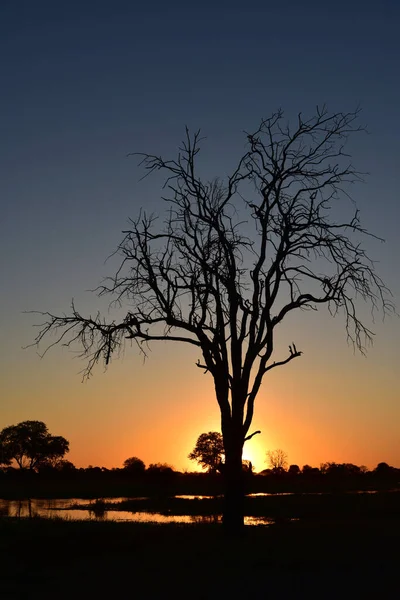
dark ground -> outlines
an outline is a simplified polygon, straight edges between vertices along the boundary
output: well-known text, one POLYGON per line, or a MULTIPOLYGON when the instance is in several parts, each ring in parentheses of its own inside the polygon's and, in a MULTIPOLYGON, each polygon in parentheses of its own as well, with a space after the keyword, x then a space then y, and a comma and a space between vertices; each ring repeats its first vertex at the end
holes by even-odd
POLYGON ((256 598, 310 598, 331 599, 373 597, 381 598, 398 598, 400 579, 400 520, 396 517, 358 518, 354 516, 347 519, 303 519, 299 521, 282 523, 268 527, 248 527, 241 539, 227 539, 218 525, 158 525, 104 522, 68 522, 36 519, 28 520, 0 519, 0 600, 19 599, 52 599, 175 598, 195 599, 256 598))

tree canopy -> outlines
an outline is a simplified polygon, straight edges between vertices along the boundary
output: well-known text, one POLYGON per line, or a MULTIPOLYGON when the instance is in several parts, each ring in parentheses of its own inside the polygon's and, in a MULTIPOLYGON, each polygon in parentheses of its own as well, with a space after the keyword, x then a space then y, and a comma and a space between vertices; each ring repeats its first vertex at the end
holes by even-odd
POLYGON ((45 423, 38 421, 24 421, 18 424, 6 427, 0 433, 0 464, 7 465, 11 464, 12 460, 16 461, 19 467, 32 470, 38 468, 42 463, 49 464, 53 463, 58 459, 62 459, 69 450, 69 443, 63 436, 52 436, 49 432, 45 423))
POLYGON ((123 464, 123 469, 133 474, 140 474, 144 472, 145 470, 145 463, 140 459, 136 457, 130 457, 125 460, 123 464))
POLYGON ((221 469, 221 465, 224 454, 223 436, 218 432, 209 432, 201 434, 198 438, 194 449, 188 456, 189 459, 195 461, 204 468, 208 470, 209 472, 214 473, 221 469))

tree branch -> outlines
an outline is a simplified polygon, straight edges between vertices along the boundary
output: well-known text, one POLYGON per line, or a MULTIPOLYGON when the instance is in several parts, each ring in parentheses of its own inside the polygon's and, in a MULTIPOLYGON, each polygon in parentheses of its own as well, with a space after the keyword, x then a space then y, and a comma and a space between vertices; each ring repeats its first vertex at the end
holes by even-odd
POLYGON ((261 434, 261 432, 262 431, 258 430, 254 432, 250 435, 244 438, 244 442, 249 441, 254 435, 261 434))
POLYGON ((339 198, 350 199, 349 185, 363 179, 363 174, 354 168, 346 151, 347 138, 363 130, 358 124, 359 111, 330 113, 323 105, 309 119, 299 114, 293 126, 284 123, 282 110, 261 121, 259 129, 247 135, 248 147, 227 179, 204 181, 197 172, 197 163, 201 140, 200 131, 191 134, 188 129, 175 159, 168 160, 154 154, 139 154, 146 175, 159 171, 165 174, 163 198, 167 208, 163 222, 143 211, 130 224, 117 250, 121 260, 118 270, 96 290, 99 295, 111 297, 110 309, 129 307, 123 319, 106 320, 99 315, 84 317, 72 306, 71 314, 58 316, 48 312, 35 341, 38 346, 54 332, 56 336, 43 353, 58 343, 68 347, 76 343, 88 361, 85 376, 89 376, 97 363, 103 361, 106 366, 128 339, 134 340, 140 352, 145 353, 146 344, 162 340, 188 343, 199 349, 201 354, 196 366, 212 376, 222 417, 222 429, 228 445, 233 435, 245 439, 253 418, 255 399, 266 373, 276 367, 285 365, 301 355, 293 342, 286 359, 273 362, 275 330, 289 313, 326 305, 333 317, 342 312, 348 340, 363 354, 374 333, 358 313, 358 301, 362 300, 385 315, 395 311, 390 292, 378 275, 360 240, 369 234, 361 225, 358 211, 349 219, 335 220, 332 209, 339 198))

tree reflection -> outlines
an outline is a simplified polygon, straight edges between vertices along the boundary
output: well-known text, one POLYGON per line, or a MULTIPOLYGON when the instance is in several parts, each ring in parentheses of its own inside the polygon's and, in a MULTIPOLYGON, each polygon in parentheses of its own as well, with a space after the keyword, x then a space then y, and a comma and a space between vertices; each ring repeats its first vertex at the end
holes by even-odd
POLYGON ((88 510, 90 519, 91 518, 95 517, 94 518, 98 520, 107 520, 108 514, 106 508, 106 504, 104 500, 102 499, 96 499, 94 503, 91 504, 88 510))

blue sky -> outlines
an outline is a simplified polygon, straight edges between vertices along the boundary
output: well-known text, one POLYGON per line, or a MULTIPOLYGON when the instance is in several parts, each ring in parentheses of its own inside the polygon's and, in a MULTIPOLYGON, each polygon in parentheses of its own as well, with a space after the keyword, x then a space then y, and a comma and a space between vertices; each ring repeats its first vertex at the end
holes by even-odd
MULTIPOLYGON (((242 132, 256 127, 260 119, 282 106, 290 119, 300 111, 311 114, 316 104, 326 103, 331 110, 350 110, 362 106, 361 124, 366 124, 370 135, 360 135, 350 144, 356 167, 371 174, 354 192, 365 226, 386 239, 386 245, 370 242, 371 255, 381 262, 378 269, 398 298, 400 294, 398 257, 400 253, 398 183, 400 112, 400 85, 398 76, 400 3, 396 2, 262 2, 140 3, 129 1, 2 1, 0 8, 0 172, 0 264, 2 283, 0 323, 2 334, 0 344, 2 380, 0 427, 30 417, 46 420, 60 430, 65 414, 46 383, 57 364, 64 388, 79 369, 75 361, 71 369, 68 355, 39 363, 36 353, 20 349, 32 340, 34 319, 21 312, 32 309, 66 311, 72 296, 88 311, 97 303, 85 290, 95 287, 111 267, 103 262, 115 248, 129 216, 135 217, 141 206, 160 211, 160 179, 140 181, 135 159, 125 157, 131 151, 146 151, 173 156, 187 124, 192 130, 201 127, 207 138, 200 163, 207 177, 226 174, 242 152, 245 139, 242 132)), ((388 325, 377 324, 380 340, 370 363, 384 370, 381 387, 391 386, 391 401, 383 408, 384 422, 398 418, 396 369, 399 326, 396 318, 388 325)), ((84 386, 79 388, 79 409, 84 412, 92 389, 84 386)), ((191 450, 174 450, 170 460, 177 462, 191 450)), ((393 436, 390 453, 400 462, 400 454, 393 436)), ((124 422, 125 404, 120 406, 116 429, 124 422)), ((273 440, 286 448, 292 443, 283 436, 273 440)), ((77 409, 73 403, 69 407, 72 428, 77 409)), ((316 345, 320 335, 317 328, 311 332, 316 345)), ((301 454, 300 442, 291 452, 301 454)), ((147 370, 142 383, 153 376, 147 370)), ((76 446, 83 444, 77 433, 76 446)))

